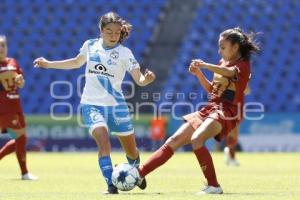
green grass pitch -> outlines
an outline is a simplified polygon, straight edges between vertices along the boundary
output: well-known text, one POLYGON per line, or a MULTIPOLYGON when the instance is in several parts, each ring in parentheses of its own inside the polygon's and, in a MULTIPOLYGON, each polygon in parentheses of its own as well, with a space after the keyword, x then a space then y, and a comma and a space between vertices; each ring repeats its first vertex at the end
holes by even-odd
MULTIPOLYGON (((157 200, 161 199, 172 200, 216 199, 229 200, 235 199, 264 200, 282 200, 286 199, 295 200, 300 199, 300 153, 239 153, 238 157, 241 163, 241 167, 228 167, 223 162, 223 155, 220 153, 212 153, 219 181, 224 191, 224 195, 210 195, 198 197, 194 194, 204 186, 204 178, 193 153, 178 153, 173 156, 170 161, 147 177, 148 187, 146 190, 142 191, 137 188, 129 192, 122 192, 118 195, 101 195, 106 187, 97 163, 97 153, 73 153, 28 153, 28 163, 30 171, 40 177, 39 181, 21 181, 17 161, 15 155, 11 155, 6 157, 0 161, 0 200, 80 200, 84 199, 93 200, 99 199, 142 200, 157 200)), ((120 163, 127 162, 123 153, 112 153, 113 163, 120 163)), ((147 153, 141 153, 142 162, 151 154, 147 153)))

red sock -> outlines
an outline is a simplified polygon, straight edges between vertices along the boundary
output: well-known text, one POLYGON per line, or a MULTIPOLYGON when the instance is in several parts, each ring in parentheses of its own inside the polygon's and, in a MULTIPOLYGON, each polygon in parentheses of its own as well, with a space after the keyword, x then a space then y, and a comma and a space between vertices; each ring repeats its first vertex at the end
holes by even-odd
POLYGON ((0 153, 0 160, 7 155, 15 151, 15 140, 13 139, 11 140, 10 140, 1 148, 0 153))
POLYGON ((234 159, 235 157, 235 149, 237 144, 237 140, 235 138, 231 137, 227 137, 226 140, 226 146, 230 147, 229 148, 229 151, 231 159, 234 159))
POLYGON ((145 164, 139 167, 139 170, 141 177, 144 177, 155 169, 162 165, 168 160, 171 158, 174 153, 174 152, 171 147, 167 145, 163 145, 163 146, 153 153, 149 159, 145 162, 145 164))
POLYGON ((26 149, 27 137, 25 134, 16 139, 16 153, 19 164, 21 169, 22 175, 28 173, 27 167, 26 164, 26 149))
POLYGON ((214 167, 212 158, 208 150, 205 146, 201 147, 201 148, 194 150, 194 152, 197 158, 201 168, 204 175, 207 180, 209 186, 211 186, 218 187, 219 185, 217 181, 217 180, 214 167))

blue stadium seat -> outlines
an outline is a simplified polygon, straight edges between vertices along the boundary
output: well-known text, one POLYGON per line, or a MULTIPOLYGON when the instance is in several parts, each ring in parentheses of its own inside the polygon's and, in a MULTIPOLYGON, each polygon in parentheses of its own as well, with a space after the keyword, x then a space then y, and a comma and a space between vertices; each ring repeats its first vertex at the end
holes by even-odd
MULTIPOLYGON (((83 0, 74 1, 70 0, 66 1, 55 0, 51 1, 35 0, 34 3, 24 0, 16 2, 15 1, 3 0, 1 4, 2 11, 0 21, 0 27, 1 33, 8 35, 9 45, 9 55, 17 58, 23 68, 27 80, 26 87, 21 91, 24 98, 24 109, 26 113, 37 114, 45 114, 49 112, 50 105, 57 100, 51 98, 49 93, 51 81, 60 80, 70 80, 75 87, 77 84, 77 77, 84 73, 84 69, 68 71, 49 70, 33 69, 32 62, 34 58, 41 56, 51 59, 64 59, 72 57, 76 55, 83 42, 88 39, 98 37, 99 33, 98 26, 99 17, 105 13, 112 10, 116 11, 123 17, 133 24, 134 30, 128 42, 136 57, 140 61, 150 39, 161 10, 168 0, 162 0, 150 2, 146 0, 139 1, 131 0, 119 1, 121 0, 112 0, 108 2, 106 0, 90 1, 87 3, 83 0), (29 95, 35 91, 35 99, 29 95), (38 85, 35 79, 38 79, 38 85)), ((79 102, 79 98, 75 89, 70 100, 76 110, 79 102)), ((61 113, 65 112, 65 108, 58 108, 57 112, 61 113)))

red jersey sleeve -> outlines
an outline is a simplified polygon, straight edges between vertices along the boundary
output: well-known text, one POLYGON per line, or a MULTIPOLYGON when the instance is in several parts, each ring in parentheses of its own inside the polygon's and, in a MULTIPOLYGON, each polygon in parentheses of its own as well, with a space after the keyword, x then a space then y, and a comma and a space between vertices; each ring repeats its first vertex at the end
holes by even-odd
POLYGON ((244 96, 244 92, 250 79, 251 73, 251 69, 250 62, 245 60, 242 60, 237 63, 236 64, 234 67, 236 71, 236 75, 234 79, 232 81, 236 82, 235 83, 236 89, 236 94, 235 103, 242 102, 243 102, 244 96))

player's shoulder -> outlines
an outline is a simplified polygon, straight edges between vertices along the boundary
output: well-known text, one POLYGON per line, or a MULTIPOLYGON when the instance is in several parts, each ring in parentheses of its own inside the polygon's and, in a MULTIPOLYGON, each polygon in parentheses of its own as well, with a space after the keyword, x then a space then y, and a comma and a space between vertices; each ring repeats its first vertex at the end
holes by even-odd
POLYGON ((127 47, 121 44, 118 44, 120 45, 116 48, 117 52, 118 50, 122 56, 128 56, 132 54, 132 51, 127 47))
POLYGON ((245 59, 241 59, 240 61, 236 63, 236 65, 241 67, 250 68, 251 65, 249 60, 245 59))
POLYGON ((99 41, 99 38, 90 38, 92 39, 88 39, 83 43, 85 44, 92 45, 99 41))

